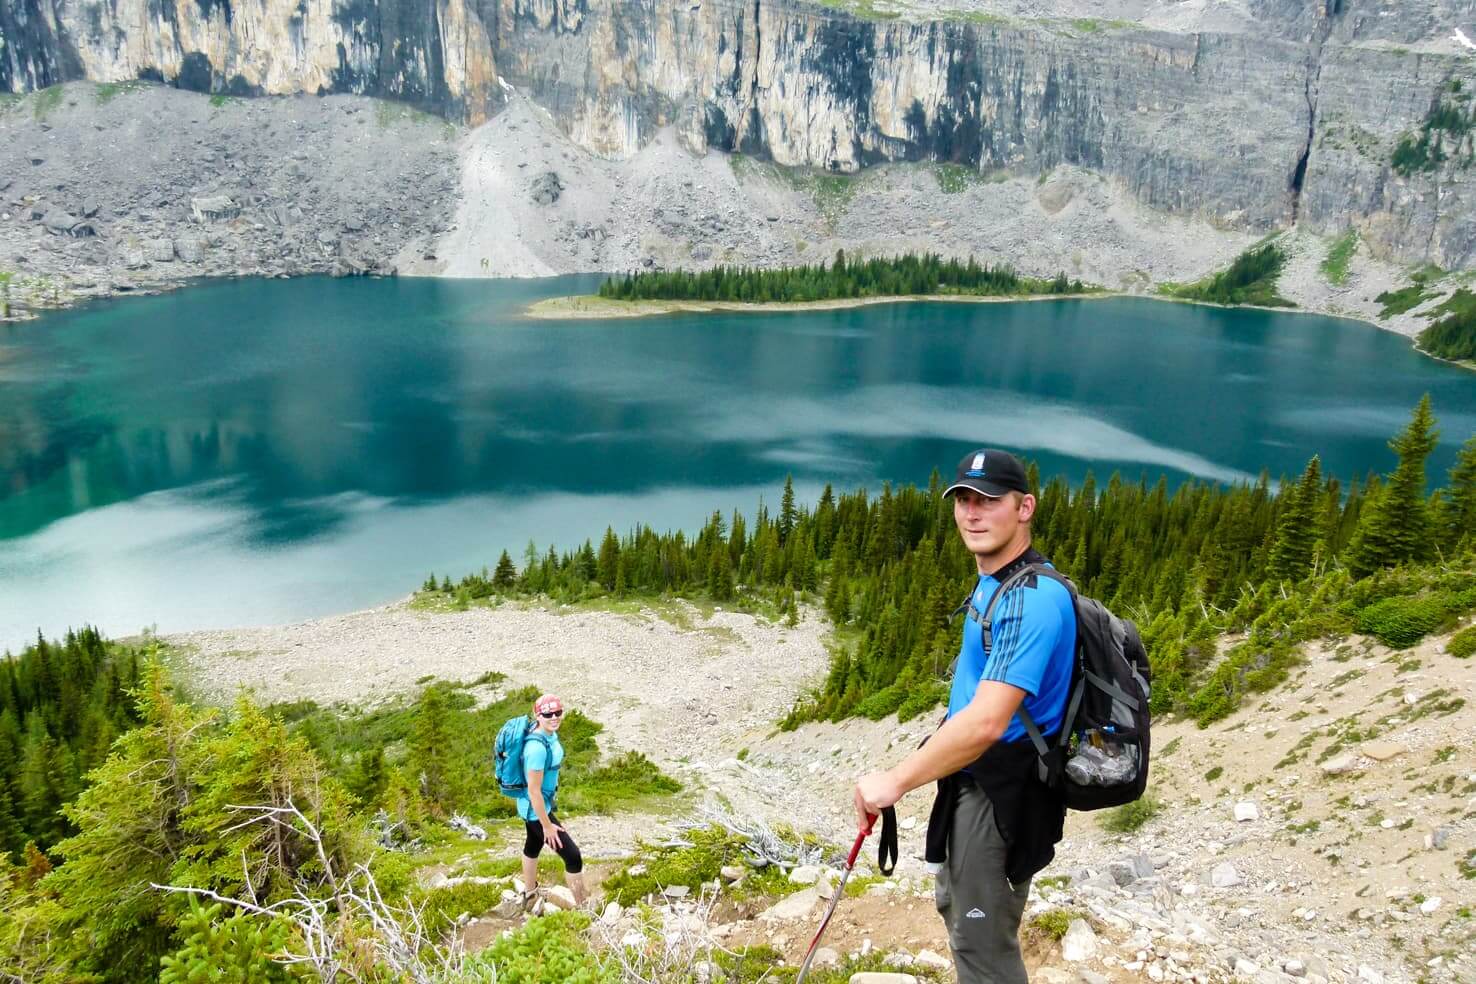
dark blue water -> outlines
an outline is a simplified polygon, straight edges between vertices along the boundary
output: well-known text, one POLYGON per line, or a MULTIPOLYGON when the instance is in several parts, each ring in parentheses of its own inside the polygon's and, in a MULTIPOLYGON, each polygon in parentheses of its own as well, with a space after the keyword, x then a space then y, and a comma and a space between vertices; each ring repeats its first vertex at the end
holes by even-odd
POLYGON ((408 594, 430 572, 458 574, 535 543, 568 545, 643 521, 661 528, 694 527, 713 510, 774 503, 787 473, 806 499, 825 485, 878 488, 882 480, 922 483, 978 443, 1015 448, 1038 459, 1044 473, 1198 476, 1227 481, 1298 472, 1315 451, 1331 473, 1345 477, 1393 466, 1385 440, 1402 427, 1421 393, 1430 392, 1444 432, 1431 472, 1440 480, 1460 442, 1476 430, 1476 375, 1418 356, 1404 339, 1359 323, 1312 316, 1206 308, 1127 299, 1000 304, 902 304, 823 312, 700 315, 603 322, 534 322, 520 313, 535 298, 592 290, 592 277, 537 281, 325 280, 219 282, 160 297, 110 302, 0 330, 0 648, 88 621, 115 633, 283 621, 378 603, 408 594))

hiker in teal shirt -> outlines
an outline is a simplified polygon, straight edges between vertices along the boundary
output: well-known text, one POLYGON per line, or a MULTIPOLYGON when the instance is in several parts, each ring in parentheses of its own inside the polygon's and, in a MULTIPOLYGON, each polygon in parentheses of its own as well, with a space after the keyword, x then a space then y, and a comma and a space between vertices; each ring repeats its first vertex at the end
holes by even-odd
POLYGON ((557 734, 564 717, 564 706, 558 697, 547 693, 534 701, 533 714, 537 727, 524 741, 523 756, 528 795, 516 799, 517 810, 527 829, 522 861, 525 905, 536 896, 538 873, 537 859, 545 843, 552 847, 564 862, 567 882, 577 904, 583 904, 587 894, 582 875, 582 857, 578 847, 554 814, 559 772, 564 759, 564 751, 557 734))

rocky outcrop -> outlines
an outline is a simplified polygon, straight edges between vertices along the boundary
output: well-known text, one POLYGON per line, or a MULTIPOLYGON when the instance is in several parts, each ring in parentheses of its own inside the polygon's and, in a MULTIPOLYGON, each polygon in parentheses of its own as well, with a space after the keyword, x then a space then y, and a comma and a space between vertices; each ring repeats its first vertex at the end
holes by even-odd
POLYGON ((943 4, 895 18, 870 19, 796 0, 429 0, 413 7, 384 0, 19 0, 0 13, 0 89, 25 90, 69 78, 158 78, 186 88, 243 94, 355 92, 402 99, 451 117, 480 123, 515 89, 548 109, 576 143, 599 155, 628 158, 669 125, 690 149, 746 153, 789 165, 847 172, 885 161, 947 161, 985 170, 1039 175, 1063 163, 1102 172, 1149 206, 1256 233, 1296 222, 1320 233, 1356 226, 1383 257, 1468 268, 1476 258, 1476 209, 1466 169, 1459 160, 1409 175, 1390 170, 1391 155, 1401 136, 1417 130, 1451 81, 1476 79, 1476 62, 1452 37, 1455 26, 1476 24, 1473 0, 1432 0, 1416 9, 1394 0, 1256 0, 1210 5, 1193 21, 1166 0, 1102 0, 1100 17, 1079 17, 1075 0, 1056 0, 1064 17, 1026 20, 1009 0, 991 3, 988 13, 943 4))

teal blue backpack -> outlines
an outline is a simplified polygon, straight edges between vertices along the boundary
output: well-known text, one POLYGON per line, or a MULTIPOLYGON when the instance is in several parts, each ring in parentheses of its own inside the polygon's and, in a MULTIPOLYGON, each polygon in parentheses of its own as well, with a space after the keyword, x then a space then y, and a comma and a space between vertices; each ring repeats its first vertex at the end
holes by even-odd
POLYGON ((547 738, 537 730, 537 724, 526 715, 521 715, 506 722, 498 732, 494 745, 494 769, 502 794, 516 799, 525 798, 528 794, 523 754, 526 741, 531 737, 544 744, 546 750, 551 753, 552 749, 547 738))

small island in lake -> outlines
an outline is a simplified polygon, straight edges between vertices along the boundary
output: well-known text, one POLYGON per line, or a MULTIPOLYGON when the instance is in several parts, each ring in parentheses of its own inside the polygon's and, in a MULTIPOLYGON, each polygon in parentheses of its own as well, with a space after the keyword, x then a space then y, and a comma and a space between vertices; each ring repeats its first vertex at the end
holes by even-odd
POLYGON ((823 309, 911 299, 960 300, 1009 300, 1056 297, 1101 292, 1101 288, 1068 278, 1063 272, 1050 279, 1018 275, 1011 267, 982 265, 971 257, 965 261, 927 253, 851 260, 838 250, 833 263, 767 269, 721 265, 702 271, 671 270, 635 272, 604 281, 596 295, 554 298, 538 302, 528 310, 534 317, 631 317, 682 311, 823 309))

